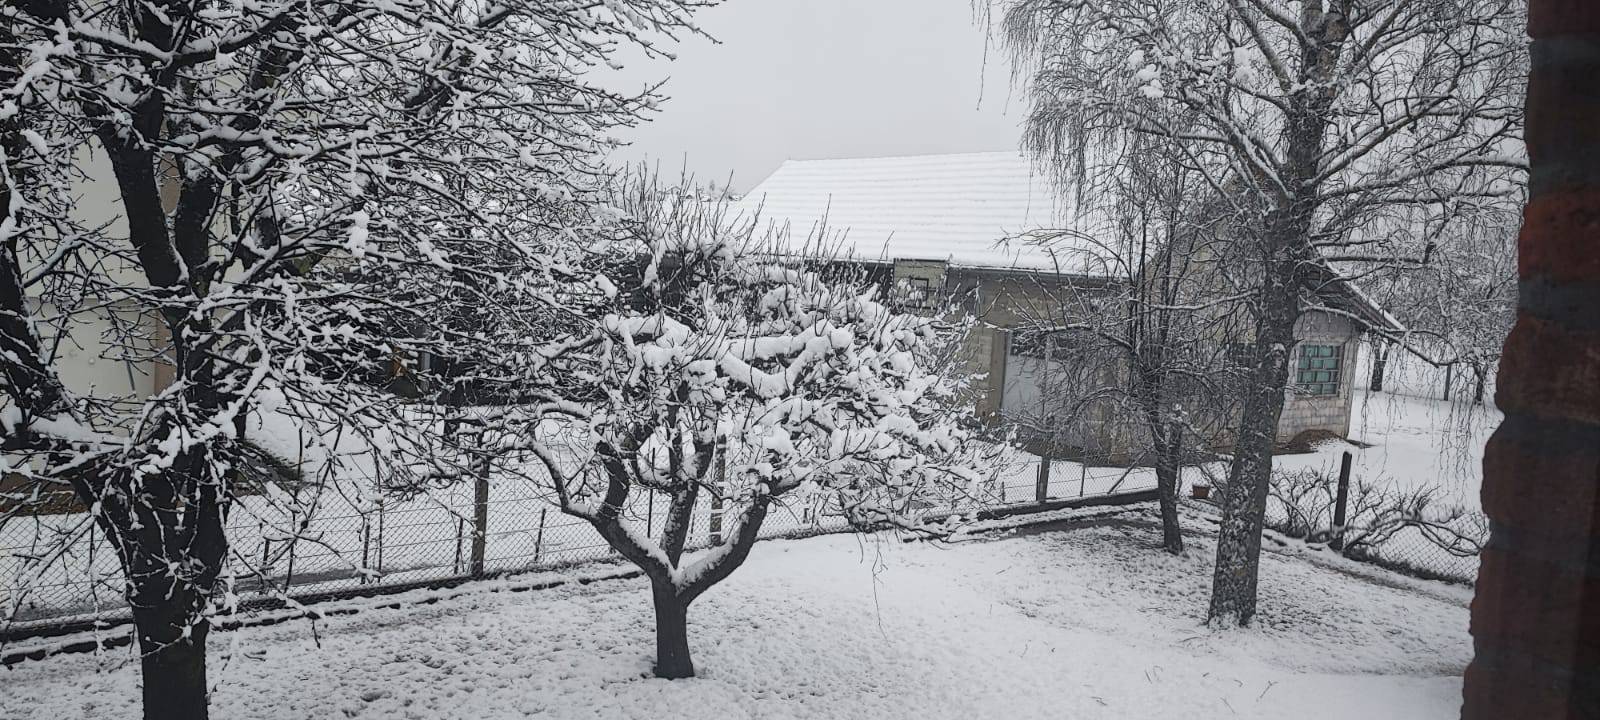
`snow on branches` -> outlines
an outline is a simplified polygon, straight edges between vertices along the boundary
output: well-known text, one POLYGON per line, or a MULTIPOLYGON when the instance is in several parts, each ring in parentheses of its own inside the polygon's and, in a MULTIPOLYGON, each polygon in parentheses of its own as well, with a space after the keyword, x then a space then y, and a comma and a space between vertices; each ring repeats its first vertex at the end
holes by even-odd
POLYGON ((932 319, 894 312, 880 299, 883 288, 856 268, 782 258, 749 244, 749 224, 726 221, 719 209, 682 198, 660 201, 652 196, 631 206, 644 242, 598 286, 613 288, 591 340, 554 363, 573 370, 565 396, 593 398, 582 407, 552 408, 581 428, 578 450, 536 449, 551 473, 562 510, 587 520, 616 550, 641 567, 654 583, 658 618, 658 674, 671 677, 693 674, 680 620, 688 604, 743 563, 770 510, 789 495, 816 502, 860 525, 917 525, 916 511, 974 493, 974 445, 958 426, 951 396, 959 384, 934 367, 936 336, 932 319), (733 522, 699 558, 684 558, 692 523, 705 509, 703 495, 733 522), (634 503, 664 496, 670 505, 659 537, 648 537, 626 517, 634 503), (560 457, 589 457, 575 466, 560 457))
MULTIPOLYGON (((601 3, 494 2, 420 3, 362 0, 136 4, 39 0, 0 7, 0 392, 6 465, 32 486, 71 491, 112 541, 125 571, 147 664, 176 663, 183 668, 144 683, 151 716, 204 716, 203 643, 210 598, 228 559, 224 522, 239 495, 256 493, 240 476, 257 462, 260 428, 292 419, 350 468, 355 454, 368 475, 448 476, 479 456, 468 446, 484 433, 448 433, 452 452, 438 453, 440 428, 454 428, 460 405, 517 401, 527 376, 580 321, 563 302, 581 252, 616 227, 601 159, 611 129, 634 124, 653 97, 616 94, 590 80, 624 43, 651 49, 654 38, 688 31, 697 0, 618 0, 601 3), (61 366, 62 348, 77 345, 130 368, 127 386, 76 381, 61 366)), ((340 470, 330 461, 293 479, 294 495, 314 494, 340 470)))
POLYGON ((1141 161, 1140 143, 1151 137, 1169 146, 1185 166, 1203 174, 1208 196, 1228 210, 1232 250, 1225 281, 1248 292, 1256 358, 1243 407, 1230 482, 1222 494, 1224 517, 1210 617, 1222 625, 1247 624, 1255 613, 1256 571, 1274 435, 1282 408, 1294 327, 1303 309, 1352 314, 1306 298, 1310 291, 1391 267, 1425 265, 1435 249, 1476 216, 1500 214, 1520 197, 1525 180, 1521 105, 1527 60, 1524 6, 1499 0, 1326 0, 1284 3, 1267 0, 996 0, 1004 13, 1003 34, 1033 99, 1023 144, 1087 197, 1115 189, 1113 179, 1141 161))

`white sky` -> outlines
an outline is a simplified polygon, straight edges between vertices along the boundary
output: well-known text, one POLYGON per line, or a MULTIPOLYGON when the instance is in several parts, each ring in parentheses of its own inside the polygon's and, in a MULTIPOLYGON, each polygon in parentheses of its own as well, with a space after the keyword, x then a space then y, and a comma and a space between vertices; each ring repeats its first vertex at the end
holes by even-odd
POLYGON ((700 182, 731 180, 731 187, 743 192, 763 180, 782 160, 1000 150, 1016 147, 1025 106, 1009 87, 1009 68, 1000 49, 990 46, 985 70, 985 32, 975 20, 970 0, 732 0, 699 14, 699 25, 722 44, 695 37, 677 45, 677 62, 631 62, 621 88, 637 90, 645 81, 668 79, 662 91, 669 98, 647 124, 619 136, 633 143, 617 160, 658 162, 663 175, 676 174, 685 164, 700 182))

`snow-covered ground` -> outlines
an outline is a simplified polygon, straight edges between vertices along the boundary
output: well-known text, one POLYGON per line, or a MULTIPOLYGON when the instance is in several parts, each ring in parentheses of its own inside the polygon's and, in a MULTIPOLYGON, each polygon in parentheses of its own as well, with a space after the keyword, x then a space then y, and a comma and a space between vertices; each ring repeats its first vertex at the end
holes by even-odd
MULTIPOLYGON (((215 634, 212 642, 213 716, 233 718, 644 718, 1149 718, 1444 719, 1458 716, 1461 673, 1471 654, 1464 589, 1391 576, 1385 571, 1268 552, 1263 558, 1260 623, 1253 629, 1214 632, 1201 625, 1214 547, 1193 516, 1187 558, 1158 553, 1147 509, 1093 526, 1060 531, 1035 528, 944 546, 848 535, 762 543, 746 566, 691 607, 691 641, 702 677, 687 681, 650 680, 651 614, 644 580, 615 580, 535 592, 506 592, 510 579, 449 591, 398 596, 438 602, 367 610, 310 625, 303 621, 215 634)), ((130 650, 25 662, 6 674, 0 717, 57 720, 137 718, 137 663, 130 650)))
POLYGON ((1352 446, 1345 443, 1330 443, 1309 454, 1277 456, 1274 466, 1284 470, 1315 469, 1337 477, 1341 452, 1348 450, 1353 453, 1352 477, 1407 490, 1431 487, 1438 488, 1440 501, 1478 510, 1484 444, 1504 415, 1490 407, 1386 393, 1370 393, 1361 389, 1356 395, 1351 424, 1350 439, 1369 447, 1352 446))
MULTIPOLYGON (((1435 520, 1460 510, 1466 514, 1450 524, 1483 541, 1487 526, 1481 519, 1480 494, 1484 445, 1503 415, 1497 410, 1483 406, 1362 390, 1356 396, 1350 436, 1357 444, 1336 441, 1323 444, 1311 453, 1275 457, 1276 472, 1315 471, 1328 478, 1337 478, 1342 452, 1352 452, 1352 482, 1364 482, 1399 494, 1432 488, 1435 497, 1428 513, 1435 520)), ((1448 553, 1414 527, 1402 529, 1377 549, 1385 558, 1462 581, 1472 581, 1477 577, 1478 557, 1448 553)))

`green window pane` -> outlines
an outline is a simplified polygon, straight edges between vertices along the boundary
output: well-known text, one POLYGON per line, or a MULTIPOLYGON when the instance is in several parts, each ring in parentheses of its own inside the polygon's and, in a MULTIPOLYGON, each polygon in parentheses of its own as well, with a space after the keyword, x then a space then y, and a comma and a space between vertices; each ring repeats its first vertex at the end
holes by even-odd
POLYGON ((1307 344, 1301 346, 1296 371, 1296 391, 1306 395, 1336 395, 1339 389, 1342 361, 1342 345, 1307 344))

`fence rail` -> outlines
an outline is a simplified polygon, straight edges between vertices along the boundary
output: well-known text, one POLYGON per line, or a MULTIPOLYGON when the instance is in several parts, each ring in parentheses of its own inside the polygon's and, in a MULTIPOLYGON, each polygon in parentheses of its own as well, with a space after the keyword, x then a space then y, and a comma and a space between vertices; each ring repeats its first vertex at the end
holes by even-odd
MULTIPOLYGON (((522 481, 491 480, 405 500, 386 500, 359 512, 354 501, 335 494, 317 500, 315 514, 285 517, 269 496, 238 498, 229 519, 230 562, 223 583, 239 614, 290 599, 406 587, 557 567, 618 556, 585 521, 562 514, 549 498, 522 481)), ((109 545, 84 513, 13 517, 0 528, 0 640, 52 634, 65 627, 126 620, 130 612, 122 598, 122 573, 109 545)), ((1002 467, 980 496, 958 507, 925 509, 929 514, 992 511, 1154 488, 1153 478, 1136 469, 1097 467, 1025 456, 1002 467)), ((848 523, 825 509, 824 497, 795 497, 773 509, 763 527, 763 537, 843 530, 848 523)), ((624 510, 625 516, 652 537, 661 533, 668 502, 666 498, 646 492, 624 510)), ((721 510, 705 498, 691 517, 690 546, 713 545, 722 528, 721 510)))
MULTIPOLYGON (((225 579, 239 614, 306 598, 413 587, 508 573, 541 570, 618 556, 586 522, 562 514, 549 498, 520 482, 490 481, 406 500, 387 500, 361 512, 351 503, 329 498, 311 517, 278 517, 265 497, 240 498, 228 523, 231 577, 225 579)), ((0 527, 0 641, 59 633, 63 628, 124 621, 130 614, 122 597, 120 566, 106 541, 83 513, 14 518, 0 527)), ((1101 467, 1025 456, 1001 468, 981 496, 960 507, 924 509, 931 515, 952 512, 1001 516, 1028 507, 1048 507, 1154 489, 1156 481, 1150 468, 1101 467)), ((1477 556, 1449 551, 1417 528, 1403 528, 1375 546, 1347 552, 1351 556, 1422 577, 1469 583, 1476 579, 1477 556)), ((826 511, 822 498, 797 497, 773 509, 763 528, 763 538, 845 530, 846 521, 826 511)), ((648 493, 624 510, 626 516, 651 537, 660 534, 668 500, 648 493)), ((705 499, 692 516, 690 546, 714 545, 722 528, 720 509, 705 499)), ((1269 502, 1267 526, 1290 535, 1306 536, 1282 502, 1269 502)))

